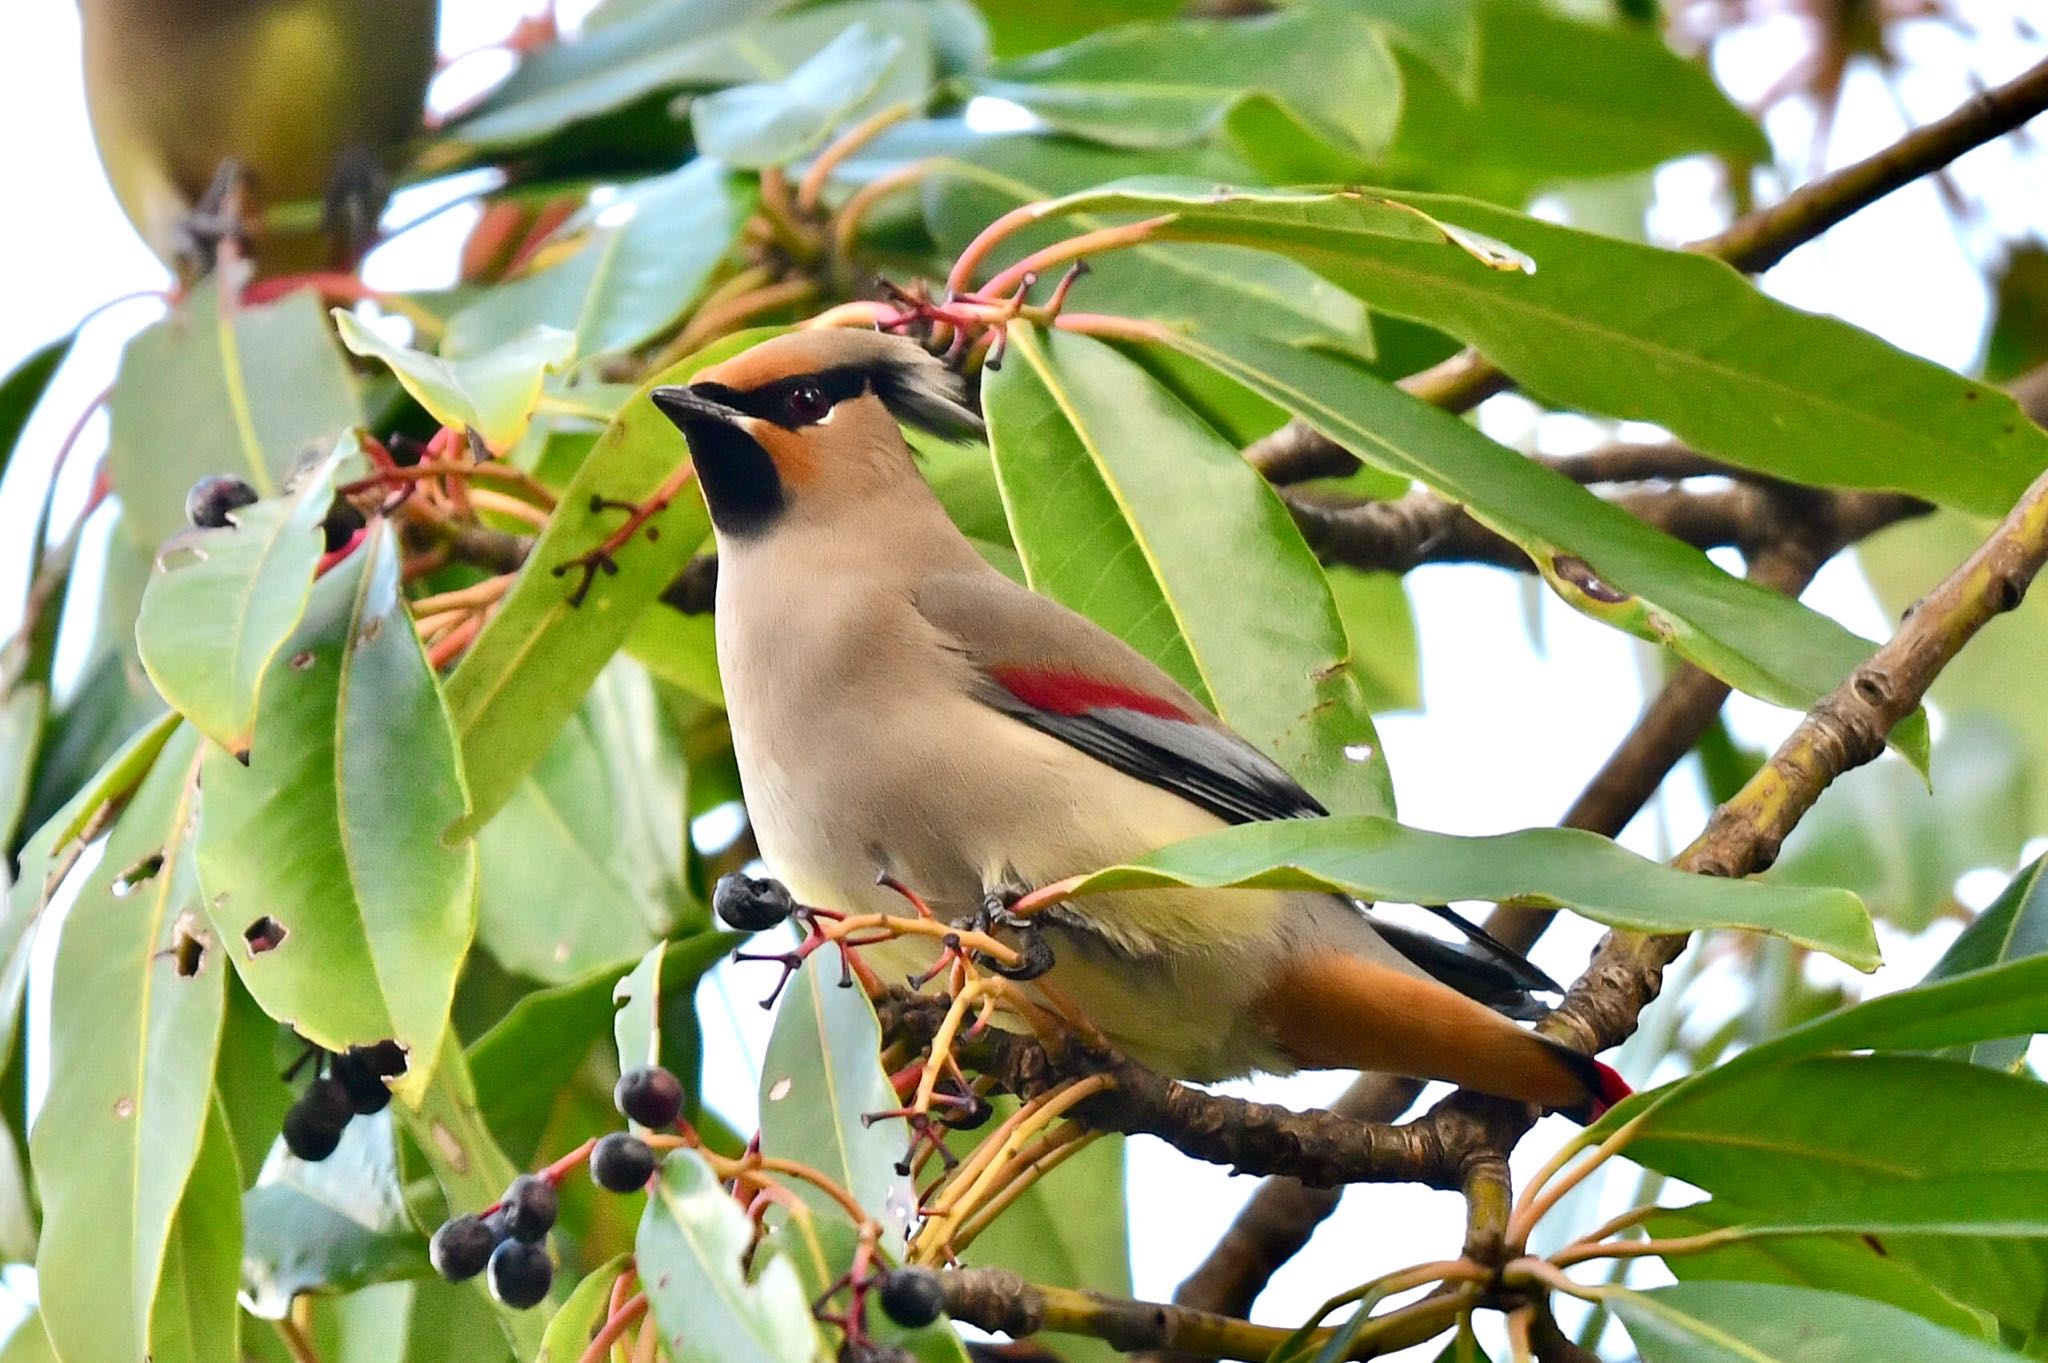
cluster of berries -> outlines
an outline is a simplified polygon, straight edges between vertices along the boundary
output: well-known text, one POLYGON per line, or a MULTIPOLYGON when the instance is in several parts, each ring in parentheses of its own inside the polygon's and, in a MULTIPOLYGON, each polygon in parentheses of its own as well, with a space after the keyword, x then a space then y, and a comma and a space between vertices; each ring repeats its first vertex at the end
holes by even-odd
MULTIPOLYGON (((436 1229, 429 1246, 432 1265, 449 1282, 461 1282, 485 1272, 492 1295, 509 1308, 524 1309, 542 1302, 552 1285, 554 1266, 544 1242, 557 1214, 557 1185, 564 1170, 516 1177, 499 1202, 481 1213, 456 1216, 436 1229)), ((684 1088, 672 1071, 648 1066, 622 1075, 613 1094, 619 1112, 640 1126, 658 1130, 673 1126, 682 1114, 684 1088)), ((651 1145, 629 1132, 612 1132, 596 1141, 588 1156, 593 1182, 610 1192, 625 1194, 641 1191, 657 1169, 658 1158, 651 1145)))
MULTIPOLYGON (((259 494, 249 483, 231 475, 210 475, 199 480, 188 492, 185 507, 189 522, 199 528, 224 528, 230 524, 230 514, 259 500, 259 494)), ((335 553, 347 546, 356 533, 365 527, 366 520, 361 510, 346 498, 336 497, 322 525, 325 553, 335 553)))
POLYGON ((289 1153, 302 1160, 321 1161, 333 1153, 350 1118, 382 1111, 392 1098, 384 1080, 402 1075, 407 1067, 405 1053, 396 1041, 385 1040, 366 1047, 352 1047, 343 1052, 324 1056, 307 1088, 287 1112, 282 1125, 282 1135, 289 1153))

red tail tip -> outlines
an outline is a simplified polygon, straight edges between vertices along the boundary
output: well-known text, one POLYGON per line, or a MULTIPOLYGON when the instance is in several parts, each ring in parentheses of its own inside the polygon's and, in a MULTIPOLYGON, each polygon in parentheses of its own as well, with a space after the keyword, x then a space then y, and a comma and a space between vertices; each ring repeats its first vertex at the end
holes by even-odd
POLYGON ((1633 1089, 1619 1073, 1611 1067, 1597 1060, 1592 1060, 1591 1065, 1596 1078, 1596 1096, 1589 1105, 1591 1117, 1596 1120, 1610 1109, 1632 1095, 1633 1089))

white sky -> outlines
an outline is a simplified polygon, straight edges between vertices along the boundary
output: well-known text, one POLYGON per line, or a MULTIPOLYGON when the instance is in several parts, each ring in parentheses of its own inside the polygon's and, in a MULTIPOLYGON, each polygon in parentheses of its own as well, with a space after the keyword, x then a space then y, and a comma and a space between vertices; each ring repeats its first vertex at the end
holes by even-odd
MULTIPOLYGON (((1409 578, 1420 622, 1428 714, 1380 721, 1406 821, 1438 829, 1478 833, 1553 822, 1632 720, 1641 702, 1646 651, 1505 573, 1428 567, 1409 578)), ((0 182, 13 187, 0 220, 0 372, 107 300, 168 282, 121 216, 98 168, 81 99, 76 14, 68 0, 14 0, 0 8, 0 128, 0 182)), ((2048 222, 2048 181, 2015 175, 2011 153, 1997 146, 1973 155, 1957 172, 1967 186, 1998 185, 1996 234, 1960 243, 1933 188, 1924 183, 1900 192, 1775 269, 1766 287, 1798 305, 1835 313, 1941 362, 1966 367, 1976 356, 1988 305, 1971 251, 2048 222)), ((1313 1250, 1283 1270, 1258 1307, 1258 1319, 1292 1325, 1333 1292, 1405 1263, 1455 1252, 1461 1227, 1457 1198, 1415 1189, 1354 1189, 1313 1250)), ((1130 1146, 1136 1292, 1162 1299, 1213 1244, 1254 1184, 1142 1140, 1130 1146)), ((0 494, 0 631, 11 628, 23 582, 29 506, 64 430, 110 379, 123 340, 158 314, 153 302, 126 302, 93 322, 37 418, 0 494)), ((710 1088, 718 1104, 747 1121, 765 1020, 753 1003, 766 982, 743 975, 722 1003, 723 971, 705 995, 710 1088)), ((467 216, 453 212, 372 261, 372 280, 386 288, 442 283, 467 216)), ((1950 109, 1967 95, 1953 37, 1924 26, 1908 33, 1907 51, 1930 67, 1905 82, 1904 99, 1921 121, 1950 109)), ((1876 80, 1853 78, 1829 157, 1835 163, 1874 151, 1901 131, 1901 112, 1876 80)), ((1664 239, 1681 240, 1714 230, 1711 175, 1702 166, 1679 165, 1661 173, 1655 227, 1664 239)), ((1572 417, 1532 422, 1528 404, 1505 397, 1487 410, 1488 429, 1509 442, 1565 449, 1598 441, 1604 432, 1572 417)), ((1682 780, 1624 839, 1646 855, 1668 855, 1697 829, 1705 811, 1692 783, 1682 780)), ((1807 600, 1874 638, 1889 629, 1852 568, 1840 562, 1825 571, 1807 600)), ((523 7, 515 0, 445 0, 444 50, 465 51, 505 31, 523 7)), ((1725 53, 1737 93, 1759 90, 1782 65, 1793 33, 1777 23, 1725 53)), ((1228 1091, 1301 1105, 1329 1100, 1344 1084, 1340 1075, 1233 1083, 1228 1091)), ((1598 932, 1572 921, 1548 936, 1536 958, 1558 978, 1571 978, 1598 932)), ((1971 55, 1986 82, 2007 78, 2043 53, 2009 38, 1977 43, 1971 55)), ((1745 740, 1768 745, 1788 728, 1785 714, 1739 697, 1729 712, 1745 740)), ((1787 109, 1770 131, 1803 162, 1806 131, 1800 112, 1787 109)), ((1553 1119, 1523 1146, 1522 1169, 1545 1158, 1567 1126, 1553 1119)), ((1899 978, 1914 978, 1934 949, 1888 942, 1899 978)), ((81 477, 105 437, 97 418, 71 466, 81 477)), ((492 59, 478 58, 454 74, 465 87, 489 76, 492 59)))

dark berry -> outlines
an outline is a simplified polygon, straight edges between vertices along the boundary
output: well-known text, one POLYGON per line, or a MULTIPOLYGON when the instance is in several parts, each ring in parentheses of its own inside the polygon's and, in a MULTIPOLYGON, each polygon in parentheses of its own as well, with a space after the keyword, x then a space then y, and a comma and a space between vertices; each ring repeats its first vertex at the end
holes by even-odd
POLYGON ((359 1115, 367 1115, 380 1111, 390 1103, 390 1092, 359 1050, 352 1049, 334 1057, 331 1066, 331 1074, 344 1090, 354 1112, 359 1115))
POLYGON ((937 1320, 944 1308, 944 1291, 939 1276, 931 1270, 919 1267, 903 1267, 891 1271, 883 1278, 878 1297, 884 1311, 892 1321, 907 1328, 916 1328, 928 1325, 937 1320))
POLYGON ((953 1129, 964 1131, 977 1129, 986 1124, 994 1112, 993 1105, 986 1097, 972 1090, 968 1090, 954 1103, 946 1104, 937 1114, 944 1125, 953 1129))
POLYGON ((506 1232, 517 1241, 529 1242, 541 1240, 553 1226, 557 1215, 558 1201, 555 1186, 548 1179, 524 1173, 514 1180, 503 1199, 501 1208, 506 1232))
POLYGON ((327 553, 334 553, 345 548, 356 532, 365 528, 366 520, 362 512, 346 499, 337 499, 332 505, 323 523, 324 546, 327 553))
POLYGON ((787 888, 775 879, 755 879, 735 871, 720 878, 714 890, 713 907, 718 917, 732 929, 747 932, 759 932, 784 922, 794 910, 795 904, 787 888))
POLYGON ((371 1073, 384 1078, 396 1077, 404 1074, 408 1068, 405 1049, 396 1041, 387 1039, 363 1047, 351 1047, 348 1053, 361 1059, 371 1073))
POLYGON ((524 1309, 539 1304, 547 1295, 552 1281, 553 1266, 544 1244, 508 1239, 497 1245, 490 1255, 488 1263, 488 1282, 492 1295, 503 1305, 516 1309, 524 1309))
POLYGON ((653 1150, 638 1137, 622 1132, 613 1132, 599 1139, 590 1156, 591 1177, 599 1186, 616 1193, 626 1194, 642 1190, 654 1171, 656 1160, 653 1150))
POLYGON ((614 1096, 616 1108, 628 1119, 645 1127, 660 1129, 672 1126, 681 1114, 684 1098, 682 1086, 674 1074, 658 1066, 638 1068, 621 1076, 615 1087, 614 1096))
POLYGON ((341 1126, 324 1124, 301 1100, 288 1109, 282 1124, 282 1134, 289 1153, 302 1160, 315 1162, 326 1159, 337 1148, 341 1135, 341 1126))
POLYGON ((223 528, 230 524, 229 513, 256 502, 259 498, 255 489, 244 480, 228 475, 210 475, 199 480, 188 492, 185 508, 188 520, 195 526, 203 528, 223 528))
POLYGON ((308 1120, 339 1133, 356 1112, 347 1089, 339 1079, 330 1075, 313 1080, 299 1099, 297 1106, 304 1109, 308 1120))
POLYGON ((430 1259, 435 1270, 449 1282, 461 1282, 474 1276, 483 1270, 502 1237, 484 1218, 470 1214, 453 1218, 439 1226, 429 1242, 430 1259))

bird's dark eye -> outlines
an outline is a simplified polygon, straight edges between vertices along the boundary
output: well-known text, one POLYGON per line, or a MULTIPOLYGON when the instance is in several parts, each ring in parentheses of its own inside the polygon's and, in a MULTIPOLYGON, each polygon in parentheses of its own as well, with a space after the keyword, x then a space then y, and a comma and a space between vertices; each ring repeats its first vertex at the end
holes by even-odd
POLYGON ((829 414, 833 403, 818 386, 805 384, 793 388, 784 400, 785 409, 795 424, 810 424, 821 420, 829 414))

